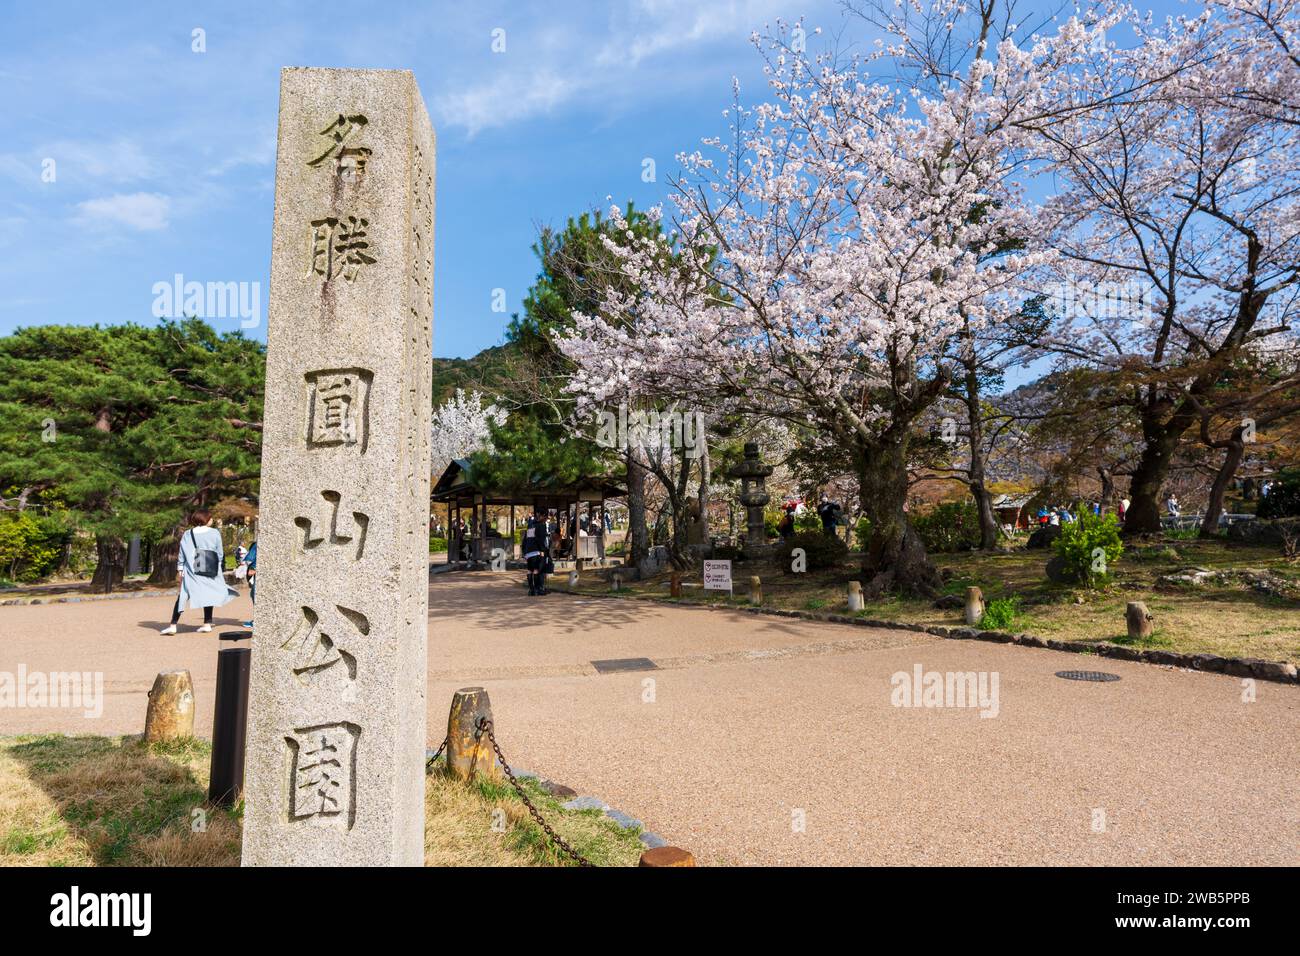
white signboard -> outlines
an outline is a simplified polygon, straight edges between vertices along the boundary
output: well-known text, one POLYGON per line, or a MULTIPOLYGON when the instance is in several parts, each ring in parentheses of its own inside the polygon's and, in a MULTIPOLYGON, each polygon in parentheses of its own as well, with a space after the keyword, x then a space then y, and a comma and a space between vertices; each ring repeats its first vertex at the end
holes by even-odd
POLYGON ((703 585, 704 589, 732 591, 731 566, 731 560, 704 560, 703 565, 703 585))

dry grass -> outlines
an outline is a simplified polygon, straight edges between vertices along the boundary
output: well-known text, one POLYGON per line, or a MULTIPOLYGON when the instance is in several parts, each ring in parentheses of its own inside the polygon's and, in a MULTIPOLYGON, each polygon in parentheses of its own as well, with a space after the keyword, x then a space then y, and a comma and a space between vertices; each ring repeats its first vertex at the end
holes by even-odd
MULTIPOLYGON (((499 784, 480 778, 468 785, 436 770, 427 777, 426 798, 426 866, 567 866, 576 864, 558 851, 529 815, 528 810, 507 783, 499 784)), ((529 778, 520 782, 541 814, 561 836, 596 866, 635 866, 643 849, 638 831, 621 828, 598 810, 576 811, 564 809, 557 800, 529 778)))
POLYGON ((132 738, 48 735, 0 739, 0 865, 71 866, 224 866, 239 864, 239 822, 234 814, 207 806, 206 793, 209 745, 197 740, 146 746, 132 738))
MULTIPOLYGON (((1284 561, 1276 547, 1253 547, 1222 541, 1176 540, 1130 547, 1114 568, 1114 580, 1105 588, 1097 591, 1052 584, 1043 573, 1050 551, 1020 549, 996 554, 934 555, 934 563, 951 574, 944 592, 961 596, 968 585, 980 586, 986 599, 1017 598, 1021 608, 1006 630, 1068 640, 1126 642, 1124 612, 1127 601, 1144 601, 1155 618, 1156 631, 1148 646, 1180 651, 1300 662, 1300 601, 1258 593, 1241 582, 1171 588, 1156 585, 1159 577, 1187 567, 1268 570, 1292 583, 1291 594, 1300 594, 1300 565, 1284 561)), ((733 572, 736 596, 685 587, 682 600, 697 603, 746 605, 749 575, 762 577, 764 605, 780 608, 846 614, 845 587, 857 572, 854 563, 835 570, 803 574, 785 574, 771 564, 738 566, 733 572)), ((956 626, 964 624, 961 609, 936 609, 931 602, 891 597, 868 604, 861 616, 910 623, 956 626)), ((667 574, 625 586, 630 593, 668 599, 667 574)), ((583 579, 578 590, 593 593, 608 589, 600 580, 590 577, 583 579)))
MULTIPOLYGON (((208 806, 206 798, 210 745, 200 739, 146 747, 135 738, 46 735, 0 738, 0 866, 235 866, 240 862, 240 806, 229 812, 208 806)), ((566 866, 512 790, 486 781, 464 784, 435 771, 426 778, 426 864, 433 866, 566 866)), ((635 865, 641 849, 637 832, 623 829, 597 811, 567 811, 533 781, 524 781, 528 794, 555 829, 598 865, 635 865)))

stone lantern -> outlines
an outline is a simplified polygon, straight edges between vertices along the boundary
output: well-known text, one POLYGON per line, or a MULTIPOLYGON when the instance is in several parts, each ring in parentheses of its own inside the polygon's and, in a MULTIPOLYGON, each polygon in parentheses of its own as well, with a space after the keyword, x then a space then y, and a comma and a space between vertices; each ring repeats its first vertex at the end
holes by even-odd
POLYGON ((746 554, 752 556, 771 550, 767 543, 764 519, 764 508, 771 499, 765 488, 765 480, 775 470, 761 461, 757 443, 748 441, 744 446, 744 457, 742 462, 727 472, 728 477, 740 480, 741 486, 739 501, 746 508, 747 518, 746 554))

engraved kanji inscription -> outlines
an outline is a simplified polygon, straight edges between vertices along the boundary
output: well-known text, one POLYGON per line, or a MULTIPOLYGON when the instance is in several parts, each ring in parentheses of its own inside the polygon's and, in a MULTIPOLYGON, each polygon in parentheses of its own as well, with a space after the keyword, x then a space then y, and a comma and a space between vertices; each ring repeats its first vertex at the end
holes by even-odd
POLYGON ((290 769, 288 812, 290 821, 307 821, 326 825, 334 823, 350 830, 355 818, 355 760, 360 728, 354 724, 343 722, 296 729, 285 740, 290 753, 290 769))
POLYGON ((356 680, 357 668, 354 643, 370 634, 370 621, 363 613, 338 605, 326 606, 319 609, 309 606, 301 606, 302 616, 280 649, 292 651, 291 670, 300 683, 308 687, 325 672, 341 667, 342 673, 349 686, 356 680))
POLYGON ((344 548, 350 551, 354 560, 360 560, 364 553, 365 541, 370 519, 368 515, 359 511, 350 511, 351 518, 344 517, 340 522, 340 508, 342 497, 338 491, 327 490, 320 492, 328 510, 328 520, 319 522, 310 516, 295 517, 295 525, 303 531, 303 539, 299 553, 306 554, 314 551, 324 543, 331 548, 344 548))
POLYGON ((309 389, 307 434, 306 439, 308 446, 359 446, 363 454, 367 444, 368 410, 371 373, 365 369, 349 368, 313 371, 304 376, 309 389))
POLYGON ((356 145, 368 120, 363 114, 348 115, 340 114, 320 134, 327 141, 323 152, 306 164, 312 167, 319 167, 333 159, 336 175, 350 182, 360 178, 373 151, 366 147, 356 145))
POLYGON ((354 282, 363 267, 374 264, 377 260, 372 253, 368 236, 369 219, 348 214, 342 217, 330 216, 310 221, 310 234, 309 274, 321 275, 327 282, 341 275, 347 282, 354 282))

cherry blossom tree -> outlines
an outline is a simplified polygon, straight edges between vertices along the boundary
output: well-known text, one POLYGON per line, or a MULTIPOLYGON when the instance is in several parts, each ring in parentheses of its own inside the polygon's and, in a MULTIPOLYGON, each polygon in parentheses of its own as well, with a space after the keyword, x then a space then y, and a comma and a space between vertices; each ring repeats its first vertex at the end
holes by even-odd
POLYGON ((1072 19, 1050 38, 1014 39, 1015 24, 998 25, 986 10, 970 57, 930 91, 872 81, 869 69, 875 61, 907 54, 900 44, 882 49, 878 57, 838 64, 829 54, 807 59, 785 33, 758 44, 765 53, 771 102, 750 108, 733 107, 730 135, 681 158, 684 172, 673 182, 670 226, 664 234, 631 239, 617 249, 635 295, 610 289, 598 314, 579 316, 560 346, 579 366, 571 387, 586 401, 598 403, 613 395, 673 395, 818 429, 846 448, 858 472, 862 509, 872 524, 863 570, 869 593, 891 588, 931 593, 940 582, 906 514, 909 446, 918 421, 945 392, 954 376, 949 358, 964 336, 1030 294, 1032 274, 1054 257, 1049 248, 1026 248, 1015 239, 1030 233, 1036 210, 1017 177, 1028 161, 1029 123, 1049 107, 1042 77, 1071 63, 1090 38, 1086 26, 1072 19))
POLYGON ((1158 532, 1160 493, 1180 443, 1198 423, 1233 412, 1244 426, 1252 405, 1239 387, 1224 387, 1240 363, 1298 347, 1293 326, 1300 290, 1300 141, 1295 80, 1300 74, 1290 47, 1295 26, 1294 3, 1235 0, 1204 9, 1198 16, 1157 25, 1131 23, 1139 42, 1128 47, 1112 42, 1093 52, 1088 70, 1049 83, 1061 109, 1039 131, 1059 191, 1044 205, 1036 241, 1061 251, 1055 288, 1062 320, 1050 345, 1068 363, 1097 372, 1106 401, 1128 406, 1139 423, 1143 446, 1132 473, 1126 533, 1158 532))
POLYGON ((455 394, 433 412, 431 430, 433 467, 440 472, 455 459, 466 458, 478 451, 492 453, 491 426, 504 427, 507 412, 494 404, 484 404, 485 396, 476 390, 468 393, 458 388, 455 394))

